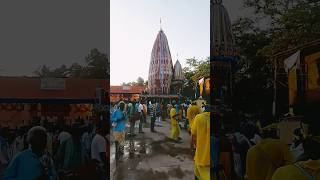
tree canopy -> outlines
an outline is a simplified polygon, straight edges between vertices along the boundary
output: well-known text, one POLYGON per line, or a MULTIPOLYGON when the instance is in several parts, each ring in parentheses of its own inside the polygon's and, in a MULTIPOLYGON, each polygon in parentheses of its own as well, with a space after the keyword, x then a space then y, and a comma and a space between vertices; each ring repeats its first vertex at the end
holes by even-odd
POLYGON ((61 78, 66 77, 87 78, 104 79, 108 79, 110 78, 110 74, 109 67, 110 63, 106 55, 100 52, 99 51, 99 50, 95 48, 90 50, 88 54, 85 58, 85 64, 81 65, 77 63, 73 63, 72 65, 68 67, 65 65, 61 65, 60 67, 56 68, 51 68, 45 65, 41 66, 35 71, 34 72, 35 75, 39 77, 50 77, 61 78))
POLYGON ((142 77, 138 77, 136 81, 129 82, 125 83, 127 82, 124 82, 120 85, 125 86, 146 86, 148 82, 143 79, 142 77))
POLYGON ((320 38, 320 1, 316 0, 244 0, 244 6, 254 10, 254 16, 246 17, 239 17, 233 24, 233 31, 240 55, 239 66, 236 76, 236 91, 234 95, 234 107, 250 113, 260 112, 266 115, 270 115, 272 110, 273 88, 273 70, 269 60, 270 56, 278 52, 286 50, 303 44, 320 38))
POLYGON ((210 60, 211 59, 207 58, 204 60, 199 60, 195 58, 188 58, 190 59, 186 59, 187 66, 183 68, 183 71, 185 75, 186 80, 184 85, 183 94, 184 96, 191 97, 197 92, 196 88, 198 84, 198 80, 199 80, 203 77, 210 77, 210 60))

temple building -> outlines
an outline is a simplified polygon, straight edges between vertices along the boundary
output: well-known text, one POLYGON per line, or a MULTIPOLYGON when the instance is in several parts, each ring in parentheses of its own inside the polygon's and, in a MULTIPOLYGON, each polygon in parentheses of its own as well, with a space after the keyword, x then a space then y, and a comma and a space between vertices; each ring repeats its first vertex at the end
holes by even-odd
POLYGON ((211 27, 210 38, 210 53, 212 64, 211 68, 211 72, 213 72, 214 80, 213 78, 214 84, 213 90, 216 92, 212 93, 219 98, 223 97, 232 96, 233 92, 233 75, 235 71, 235 65, 238 58, 237 50, 235 46, 235 41, 233 36, 231 26, 231 22, 228 13, 226 9, 223 5, 221 0, 211 0, 211 14, 210 23, 211 27))
POLYGON ((167 38, 165 34, 161 28, 154 43, 153 48, 151 54, 151 58, 149 68, 148 85, 148 89, 149 95, 160 95, 181 94, 184 80, 185 79, 182 67, 178 59, 173 67, 171 55, 167 38))
POLYGON ((173 73, 174 71, 173 76, 171 88, 171 92, 174 94, 181 94, 182 92, 182 90, 185 78, 182 67, 179 61, 180 60, 177 60, 174 66, 173 73))

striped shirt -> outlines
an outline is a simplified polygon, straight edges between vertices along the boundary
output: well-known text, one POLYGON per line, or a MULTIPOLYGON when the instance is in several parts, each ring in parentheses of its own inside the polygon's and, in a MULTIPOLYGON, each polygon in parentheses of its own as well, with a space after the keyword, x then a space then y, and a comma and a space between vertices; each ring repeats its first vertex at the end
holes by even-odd
POLYGON ((156 115, 155 108, 152 104, 150 107, 149 116, 151 117, 155 117, 156 115))

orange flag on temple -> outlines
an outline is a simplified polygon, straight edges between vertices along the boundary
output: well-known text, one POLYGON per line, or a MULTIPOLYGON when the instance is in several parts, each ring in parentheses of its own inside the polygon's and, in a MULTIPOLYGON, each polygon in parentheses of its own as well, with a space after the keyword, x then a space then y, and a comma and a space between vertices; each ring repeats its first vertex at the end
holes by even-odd
POLYGON ((207 78, 205 81, 205 90, 208 95, 210 92, 210 78, 207 78))
POLYGON ((203 87, 204 82, 204 78, 202 78, 199 80, 200 92, 200 97, 202 97, 203 87))

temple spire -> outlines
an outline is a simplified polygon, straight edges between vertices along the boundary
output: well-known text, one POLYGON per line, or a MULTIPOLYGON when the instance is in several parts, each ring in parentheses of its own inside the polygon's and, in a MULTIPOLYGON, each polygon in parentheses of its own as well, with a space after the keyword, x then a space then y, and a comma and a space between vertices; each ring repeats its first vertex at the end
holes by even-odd
POLYGON ((162 30, 161 21, 161 16, 160 19, 160 30, 162 30))

